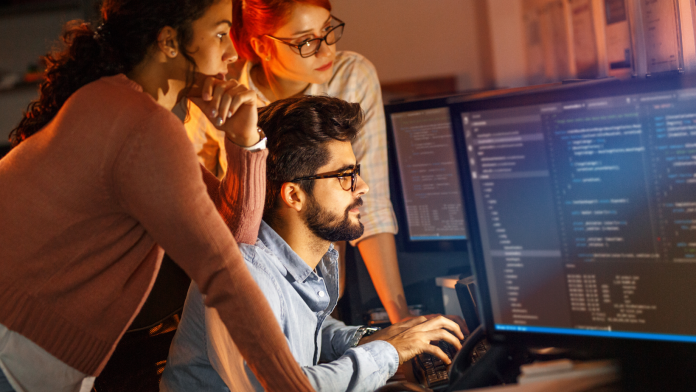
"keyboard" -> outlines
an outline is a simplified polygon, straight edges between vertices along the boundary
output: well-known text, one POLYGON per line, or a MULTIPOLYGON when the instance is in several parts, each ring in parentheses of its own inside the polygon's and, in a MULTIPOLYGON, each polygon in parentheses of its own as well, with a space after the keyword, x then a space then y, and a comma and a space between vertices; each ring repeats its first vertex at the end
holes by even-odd
MULTIPOLYGON (((448 366, 441 359, 428 353, 424 353, 415 357, 413 363, 414 373, 419 382, 431 389, 449 385, 448 366)), ((444 341, 439 341, 438 345, 447 356, 452 360, 455 356, 457 351, 455 347, 444 341)))
MULTIPOLYGON (((437 357, 427 353, 416 356, 413 360, 413 371, 416 378, 421 384, 436 391, 443 389, 449 385, 449 367, 437 357)), ((468 358, 460 358, 459 361, 463 360, 468 362, 465 367, 470 366, 477 362, 487 351, 491 347, 485 338, 477 342, 469 354, 467 354, 468 358)), ((457 352, 454 347, 444 341, 439 341, 438 345, 451 360, 454 359, 457 352)), ((462 366, 461 362, 458 366, 462 366)))

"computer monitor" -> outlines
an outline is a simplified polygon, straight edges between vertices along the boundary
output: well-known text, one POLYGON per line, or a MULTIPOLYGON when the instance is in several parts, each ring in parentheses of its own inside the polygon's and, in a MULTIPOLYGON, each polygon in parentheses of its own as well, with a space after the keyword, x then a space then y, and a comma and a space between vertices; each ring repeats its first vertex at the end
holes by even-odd
POLYGON ((621 82, 587 87, 579 85, 513 96, 462 102, 451 106, 460 161, 471 257, 480 293, 479 309, 491 341, 552 346, 605 347, 650 342, 696 343, 696 111, 696 79, 679 77, 666 79, 621 82))
POLYGON ((388 105, 385 107, 389 132, 391 162, 396 164, 397 178, 393 178, 398 188, 395 205, 401 229, 405 234, 410 249, 424 248, 433 249, 434 244, 443 249, 464 249, 466 234, 459 175, 450 114, 446 99, 438 99, 388 105))

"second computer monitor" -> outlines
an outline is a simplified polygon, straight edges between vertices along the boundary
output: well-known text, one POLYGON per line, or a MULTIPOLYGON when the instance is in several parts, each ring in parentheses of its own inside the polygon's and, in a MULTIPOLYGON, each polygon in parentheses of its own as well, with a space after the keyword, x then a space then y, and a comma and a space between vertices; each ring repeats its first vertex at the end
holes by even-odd
POLYGON ((445 106, 433 107, 433 101, 425 101, 421 104, 415 103, 387 106, 391 134, 399 176, 399 182, 409 242, 461 241, 466 239, 466 234, 457 160, 454 144, 449 108, 445 106))

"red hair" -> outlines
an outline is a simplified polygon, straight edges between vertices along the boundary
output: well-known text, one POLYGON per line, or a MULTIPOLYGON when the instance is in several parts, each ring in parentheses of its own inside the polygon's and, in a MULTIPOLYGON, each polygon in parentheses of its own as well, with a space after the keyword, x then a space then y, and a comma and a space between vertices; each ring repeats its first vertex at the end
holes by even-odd
POLYGON ((240 58, 255 62, 260 62, 261 60, 251 46, 251 38, 255 37, 259 38, 265 34, 269 34, 276 30, 285 23, 293 8, 297 4, 308 4, 321 7, 331 11, 331 5, 329 0, 233 0, 233 15, 232 38, 236 49, 240 58))

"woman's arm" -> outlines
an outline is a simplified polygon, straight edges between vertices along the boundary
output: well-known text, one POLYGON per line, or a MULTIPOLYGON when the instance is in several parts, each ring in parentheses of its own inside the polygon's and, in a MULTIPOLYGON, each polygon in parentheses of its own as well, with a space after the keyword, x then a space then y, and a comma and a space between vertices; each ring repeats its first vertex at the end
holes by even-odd
MULTIPOLYGON (((399 230, 390 200, 385 116, 380 86, 374 67, 366 58, 352 52, 353 65, 350 69, 351 77, 356 87, 354 100, 360 103, 365 113, 365 122, 362 130, 353 144, 356 156, 361 165, 361 175, 371 189, 364 198, 364 209, 361 208, 361 220, 366 228, 362 238, 351 242, 357 245, 379 297, 389 316, 392 324, 412 317, 409 313, 399 270, 394 234, 399 230)), ((464 322, 459 316, 446 316, 459 324, 462 330, 467 329, 464 322)))
POLYGON ((407 305, 399 270, 394 235, 398 229, 390 198, 386 130, 386 124, 380 86, 375 68, 366 58, 354 53, 343 54, 352 60, 343 72, 349 73, 355 87, 354 95, 347 100, 359 102, 365 113, 365 122, 353 145, 356 157, 361 164, 361 175, 371 189, 363 198, 365 204, 361 208, 361 220, 365 227, 363 237, 351 243, 357 246, 364 261, 378 295, 393 324, 409 316, 407 305))
POLYGON ((395 323, 405 319, 411 317, 408 308, 398 265, 396 248, 394 235, 390 233, 380 233, 371 236, 360 241, 357 246, 370 275, 374 286, 383 305, 389 316, 390 322, 395 323))
POLYGON ((209 195, 237 242, 241 243, 254 244, 257 238, 260 225, 262 219, 265 195, 266 158, 268 154, 267 150, 250 151, 226 140, 225 145, 227 154, 228 170, 222 181, 218 180, 214 175, 202 166, 203 178, 208 190, 209 195))
POLYGON ((217 130, 224 133, 224 148, 220 151, 226 151, 226 156, 222 166, 228 167, 226 174, 220 183, 211 172, 203 169, 203 178, 211 198, 237 241, 250 244, 255 244, 262 217, 265 197, 265 170, 267 151, 265 147, 264 134, 257 128, 257 119, 256 94, 234 80, 224 82, 213 78, 206 78, 201 83, 200 89, 194 88, 189 96, 192 109, 198 108, 199 115, 198 122, 212 125, 213 121, 217 130))

